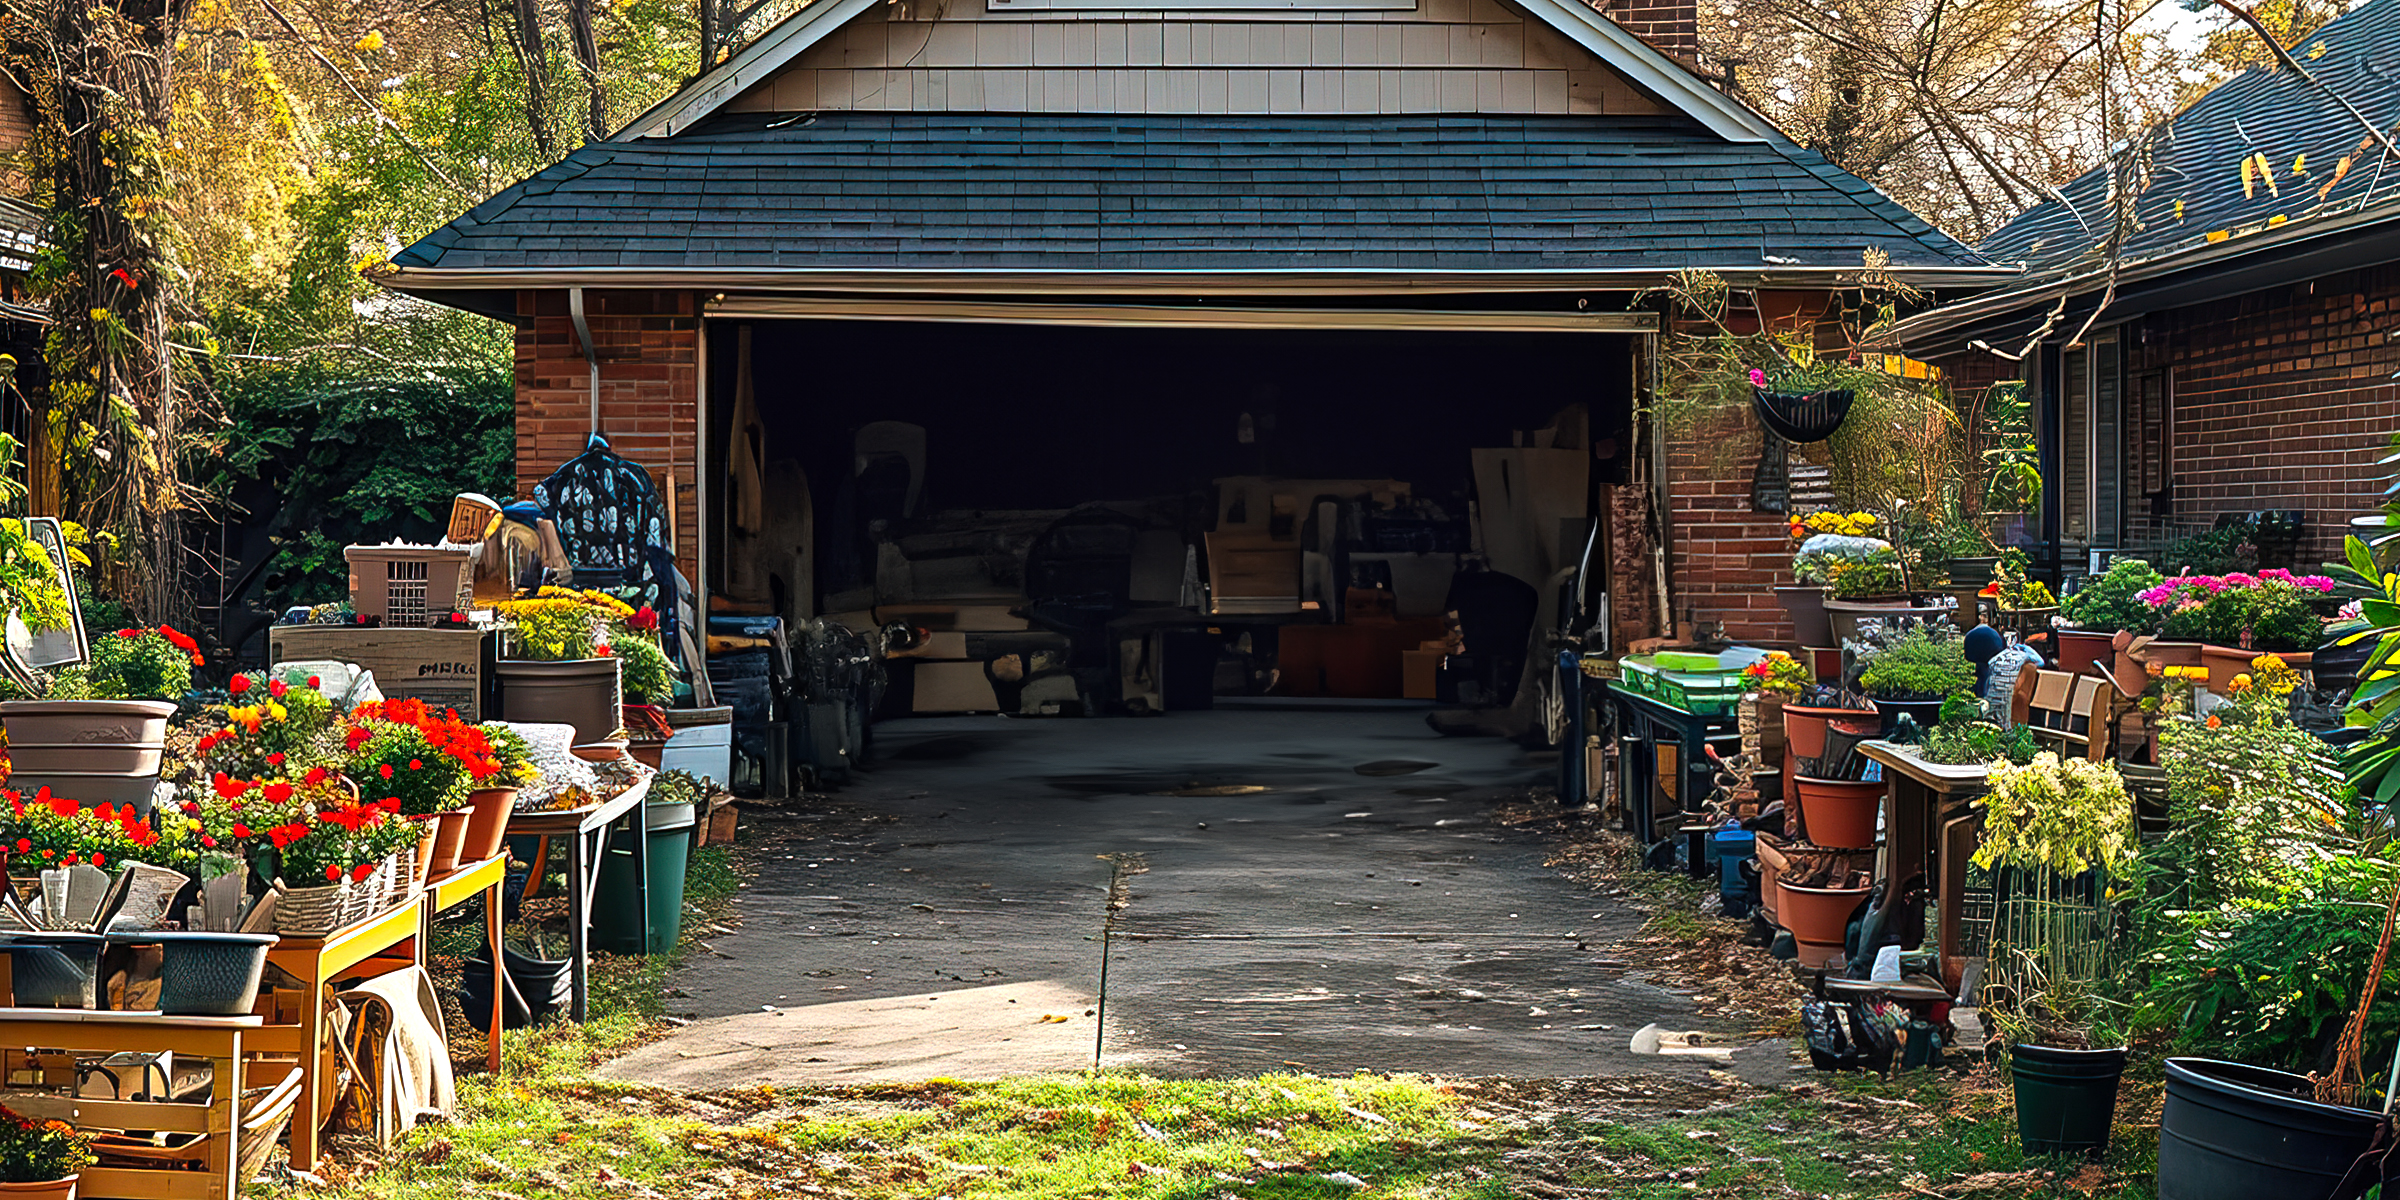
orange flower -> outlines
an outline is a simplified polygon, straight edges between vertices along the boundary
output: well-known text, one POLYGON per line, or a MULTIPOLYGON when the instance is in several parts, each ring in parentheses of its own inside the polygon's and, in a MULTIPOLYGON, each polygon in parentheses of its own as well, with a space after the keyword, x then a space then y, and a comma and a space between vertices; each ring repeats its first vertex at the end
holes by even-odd
POLYGON ((2206 721, 2207 728, 2214 729, 2220 728, 2222 723, 2219 715, 2211 714, 2206 721))

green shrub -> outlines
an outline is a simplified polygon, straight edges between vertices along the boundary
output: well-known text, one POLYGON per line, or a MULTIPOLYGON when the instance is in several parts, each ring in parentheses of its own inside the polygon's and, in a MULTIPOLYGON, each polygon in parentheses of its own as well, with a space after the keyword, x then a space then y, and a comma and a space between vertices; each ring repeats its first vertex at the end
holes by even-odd
POLYGON ((675 682, 671 662, 664 651, 646 636, 621 636, 611 644, 622 663, 622 687, 629 703, 664 704, 673 699, 675 682))
POLYGON ((200 660, 195 642, 163 625, 155 630, 126 629, 92 640, 90 663, 61 670, 50 690, 49 699, 66 699, 180 701, 191 689, 191 670, 200 660))

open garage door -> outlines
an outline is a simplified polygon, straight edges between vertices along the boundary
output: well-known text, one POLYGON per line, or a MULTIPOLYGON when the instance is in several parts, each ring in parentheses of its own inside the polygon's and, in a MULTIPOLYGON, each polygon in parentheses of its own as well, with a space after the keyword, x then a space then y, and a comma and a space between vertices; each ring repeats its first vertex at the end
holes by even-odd
POLYGON ((721 463, 713 590, 734 606, 798 619, 828 615, 856 629, 897 627, 889 707, 904 712, 1136 713, 1207 705, 1231 693, 1508 703, 1537 628, 1556 611, 1555 587, 1606 531, 1595 498, 1626 475, 1636 334, 1581 325, 1465 330, 1406 327, 1406 314, 1371 314, 1347 328, 1258 328, 1222 311, 1197 322, 1030 323, 1024 317, 923 321, 759 313, 709 322, 711 463, 721 463))

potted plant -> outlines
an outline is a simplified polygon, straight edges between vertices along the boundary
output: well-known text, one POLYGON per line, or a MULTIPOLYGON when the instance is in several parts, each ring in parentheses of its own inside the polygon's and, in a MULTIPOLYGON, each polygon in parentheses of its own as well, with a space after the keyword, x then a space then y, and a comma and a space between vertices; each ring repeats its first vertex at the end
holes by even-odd
POLYGON ((1939 723, 1927 732, 1919 754, 1927 762, 1944 765, 1981 765, 2001 761, 2022 765, 2029 762, 2041 750, 2030 725, 2016 724, 2005 729, 1989 715, 1989 704, 1963 691, 1948 698, 1941 707, 1939 723))
POLYGON ((574 725, 578 744, 607 741, 621 725, 621 660, 614 654, 611 635, 635 615, 635 609, 603 593, 543 587, 533 596, 496 605, 496 613, 506 622, 505 653, 494 666, 502 687, 502 708, 509 721, 574 725))
MULTIPOLYGON (((2210 668, 2209 690, 2224 693, 2227 682, 2261 652, 2276 652, 2291 666, 2306 669, 2313 651, 2326 640, 2325 624, 2316 607, 2335 593, 2335 581, 2323 576, 2297 576, 2277 568, 2253 574, 2238 572, 2222 576, 2186 575, 2170 578, 2140 594, 2158 615, 2161 641, 2178 644, 2199 643, 2197 662, 2210 668)), ((2178 661, 2177 645, 2162 648, 2153 641, 2153 660, 2178 661)))
POLYGON ((1746 737, 1755 729, 1754 741, 1770 762, 1780 759, 1785 743, 1785 727, 1782 712, 1785 703, 1796 698, 1816 680, 1814 671, 1785 651, 1772 651, 1743 669, 1744 681, 1751 690, 1744 698, 1741 716, 1746 737))
POLYGON ((2118 632, 2149 633, 2157 627, 2158 615, 2154 607, 2142 600, 2142 595, 2165 581, 2144 559, 2122 559, 2112 563, 2107 572, 2090 580, 2061 603, 2061 614, 2070 624, 2058 630, 2058 668, 2075 673, 2088 673, 2095 664, 2114 662, 2114 637, 2118 632))
POLYGON ((195 641, 167 626, 154 629, 124 629, 94 642, 89 663, 65 668, 54 678, 44 699, 0 702, 0 722, 8 730, 13 781, 21 788, 42 786, 89 803, 133 803, 146 811, 162 766, 166 724, 191 686, 191 669, 203 661, 195 641))
POLYGON ((64 1122, 35 1120, 0 1107, 0 1195, 22 1197, 28 1200, 75 1200, 79 1175, 95 1163, 90 1137, 64 1122))
POLYGON ((532 747, 519 732, 502 723, 487 723, 480 727, 488 744, 490 761, 497 769, 479 777, 470 795, 471 815, 462 857, 463 862, 474 862, 500 854, 505 844, 507 826, 521 789, 540 781, 532 747))
MULTIPOLYGON (((406 874, 418 883, 435 872, 440 816, 465 807, 470 781, 466 763, 431 740, 426 728, 417 724, 369 717, 348 736, 352 748, 342 768, 368 802, 382 804, 418 828, 421 835, 406 874)), ((457 866, 455 844, 450 862, 441 865, 441 874, 457 866)))
POLYGON ((1832 628, 1826 621, 1824 603, 1828 590, 1842 572, 1879 549, 1889 552, 1889 544, 1877 537, 1881 520, 1866 511, 1846 513, 1831 510, 1791 517, 1787 528, 1793 543, 1796 586, 1777 586, 1774 590, 1779 603, 1794 617, 1796 639, 1802 646, 1827 646, 1835 644, 1832 628))
POLYGON ((2030 558, 2021 550, 2012 548, 2001 553, 1993 581, 1981 593, 1993 600, 2000 619, 2000 627, 2029 639, 2049 630, 2051 617, 2057 613, 2057 602, 2047 584, 2032 577, 2030 558))
POLYGON ((1971 692, 1975 686, 1976 667, 1965 657, 1963 641, 1952 627, 1925 621, 1909 621, 1895 631, 1887 626, 1881 637, 1870 639, 1863 653, 1858 685, 1885 717, 1884 732, 1889 733, 1897 716, 1905 712, 1923 729, 1936 725, 1945 699, 1958 692, 1971 692))
POLYGON ((2139 843, 2133 803, 2120 776, 2109 765, 2043 752, 2024 765, 2000 764, 1991 768, 1987 794, 1975 802, 1985 820, 1972 864, 1994 873, 2003 916, 1995 925, 1990 1013, 2008 1048, 2018 1099, 2020 1134, 2026 1154, 2096 1152, 2105 1148, 2127 1047, 2104 1002, 2089 990, 2106 968, 2107 948, 2116 931, 2106 881, 2130 877, 2139 843), (2039 916, 2020 920, 2012 914, 2019 906, 2039 916))

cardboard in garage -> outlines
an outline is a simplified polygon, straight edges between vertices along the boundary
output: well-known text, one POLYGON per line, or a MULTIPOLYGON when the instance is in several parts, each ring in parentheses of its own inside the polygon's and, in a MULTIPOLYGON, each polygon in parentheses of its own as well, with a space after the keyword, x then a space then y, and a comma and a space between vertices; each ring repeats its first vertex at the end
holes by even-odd
POLYGON ((923 714, 932 713, 997 712, 999 705, 982 662, 915 662, 910 668, 913 675, 913 712, 923 714))

